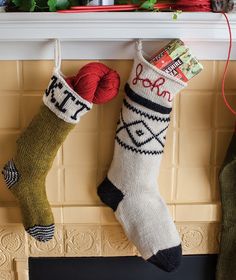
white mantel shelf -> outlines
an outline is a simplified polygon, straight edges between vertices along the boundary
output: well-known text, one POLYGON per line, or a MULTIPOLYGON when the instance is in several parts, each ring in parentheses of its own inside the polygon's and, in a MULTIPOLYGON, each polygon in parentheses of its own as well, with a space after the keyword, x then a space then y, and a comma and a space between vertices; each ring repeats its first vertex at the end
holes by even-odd
MULTIPOLYGON (((188 44, 195 54, 200 59, 225 59, 227 55, 227 51, 229 36, 225 19, 222 14, 208 13, 183 13, 179 15, 177 21, 172 19, 173 13, 131 12, 119 12, 115 13, 94 13, 72 14, 46 13, 0 13, 0 59, 51 59, 53 52, 53 38, 59 38, 62 43, 62 53, 64 59, 123 59, 132 58, 133 54, 133 41, 139 38, 144 40, 145 49, 148 53, 153 49, 157 48, 158 44, 163 44, 163 40, 173 38, 179 38, 188 44)), ((236 14, 228 14, 231 25, 233 36, 236 31, 236 14)), ((236 60, 236 48, 233 48, 231 58, 236 60)), ((235 43, 236 36, 232 39, 235 43)))

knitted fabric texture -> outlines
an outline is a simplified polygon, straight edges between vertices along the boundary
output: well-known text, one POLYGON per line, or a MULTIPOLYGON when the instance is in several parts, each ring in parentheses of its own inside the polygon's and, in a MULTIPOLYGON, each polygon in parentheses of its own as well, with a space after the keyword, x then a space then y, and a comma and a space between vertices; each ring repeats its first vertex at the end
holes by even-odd
POLYGON ((80 69, 79 73, 75 76, 67 78, 66 80, 71 87, 83 98, 90 102, 96 104, 100 104, 105 103, 114 98, 118 93, 120 82, 119 74, 115 71, 109 68, 105 65, 101 63, 96 62, 92 62, 87 64, 80 69))
POLYGON ((165 271, 173 271, 179 266, 181 258, 181 248, 179 235, 169 213, 166 205, 160 195, 158 190, 156 178, 158 173, 166 139, 166 133, 170 120, 170 113, 172 109, 172 102, 176 94, 187 85, 183 82, 159 70, 147 62, 142 55, 141 51, 138 51, 128 82, 125 87, 126 93, 120 115, 116 132, 114 153, 112 162, 106 178, 98 188, 98 194, 102 201, 109 206, 115 211, 115 216, 122 226, 127 236, 134 244, 138 249, 142 257, 165 271))
POLYGON ((236 1, 232 0, 211 0, 212 8, 213 12, 228 12, 232 11, 235 7, 234 8, 235 3, 234 2, 236 1))
POLYGON ((91 103, 84 99, 68 86, 64 79, 61 77, 59 73, 54 73, 53 77, 51 78, 51 82, 45 92, 43 99, 44 104, 53 112, 55 113, 57 117, 63 120, 68 123, 75 124, 79 122, 81 116, 91 109, 92 106, 91 103))
POLYGON ((45 184, 45 180, 58 150, 69 132, 74 128, 75 124, 79 122, 80 117, 92 108, 92 104, 82 98, 68 86, 62 77, 58 73, 54 73, 43 97, 43 103, 38 114, 33 119, 26 130, 22 133, 17 141, 17 150, 14 159, 9 161, 4 167, 2 172, 5 180, 8 187, 18 200, 21 209, 24 227, 29 234, 39 241, 47 241, 53 238, 54 232, 54 221, 52 212, 46 195, 45 184))
POLYGON ((104 103, 118 95, 120 79, 117 73, 101 63, 91 63, 81 68, 76 77, 70 77, 65 80, 57 67, 43 97, 43 103, 38 114, 34 118, 26 130, 21 135, 17 141, 17 149, 16 156, 5 165, 2 172, 7 186, 13 193, 19 201, 22 214, 24 227, 29 234, 39 241, 47 241, 53 238, 54 232, 54 221, 52 212, 46 195, 45 184, 45 180, 58 150, 68 134, 79 121, 81 116, 88 112, 92 107, 92 101, 99 100, 100 103, 104 103))
POLYGON ((220 245, 220 251, 218 259, 216 279, 219 280, 232 280, 236 279, 236 269, 235 265, 236 261, 236 131, 235 131, 231 140, 231 142, 228 148, 224 162, 221 168, 219 177, 222 211, 222 227, 220 245))

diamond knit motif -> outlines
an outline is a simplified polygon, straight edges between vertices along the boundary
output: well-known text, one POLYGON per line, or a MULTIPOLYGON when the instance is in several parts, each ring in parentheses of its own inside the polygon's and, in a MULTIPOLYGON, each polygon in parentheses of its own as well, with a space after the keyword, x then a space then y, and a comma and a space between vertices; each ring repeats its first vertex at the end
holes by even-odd
POLYGON ((116 218, 123 228, 128 239, 132 241, 143 258, 157 267, 169 272, 177 269, 181 262, 181 257, 182 253, 180 237, 166 205, 158 190, 157 177, 159 173, 166 137, 167 129, 170 122, 170 114, 172 110, 172 100, 178 92, 186 86, 186 84, 158 69, 145 60, 142 55, 140 43, 128 81, 125 86, 125 96, 118 123, 115 140, 114 155, 107 176, 99 186, 97 192, 101 200, 108 206, 113 209, 116 218))
MULTIPOLYGON (((124 145, 139 151, 140 152, 145 152, 146 149, 148 149, 147 152, 152 152, 154 153, 158 151, 161 153, 164 147, 165 139, 165 132, 168 128, 168 124, 167 124, 156 132, 150 127, 146 121, 142 120, 137 120, 130 122, 124 120, 123 112, 121 110, 120 121, 116 134, 116 138, 120 140, 117 142, 123 142, 124 145), (144 150, 138 149, 136 148, 141 148, 142 146, 144 150), (124 134, 121 132, 127 132, 124 134), (126 137, 128 135, 128 140, 126 137), (125 138, 124 137, 125 134, 125 138)), ((159 128, 159 126, 156 127, 159 128)))

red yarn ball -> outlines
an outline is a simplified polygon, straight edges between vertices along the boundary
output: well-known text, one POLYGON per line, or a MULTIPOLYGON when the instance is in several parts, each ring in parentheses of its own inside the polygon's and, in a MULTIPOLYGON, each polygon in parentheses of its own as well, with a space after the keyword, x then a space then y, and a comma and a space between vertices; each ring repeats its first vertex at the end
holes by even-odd
POLYGON ((120 83, 120 79, 119 74, 115 71, 109 68, 105 65, 101 63, 96 62, 88 63, 88 64, 81 68, 77 75, 73 77, 66 78, 66 81, 70 87, 71 87, 83 98, 88 101, 96 104, 100 104, 105 103, 114 98, 118 94, 120 83))

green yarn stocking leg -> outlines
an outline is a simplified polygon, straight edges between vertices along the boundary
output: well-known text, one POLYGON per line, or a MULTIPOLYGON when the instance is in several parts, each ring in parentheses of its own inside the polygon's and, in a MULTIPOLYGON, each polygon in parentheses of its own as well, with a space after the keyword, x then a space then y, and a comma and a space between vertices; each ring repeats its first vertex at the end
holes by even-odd
POLYGON ((52 239, 54 232, 54 222, 53 215, 47 197, 45 187, 45 180, 58 150, 64 141, 69 132, 74 128, 75 124, 79 122, 80 116, 84 114, 93 106, 87 101, 82 98, 67 85, 62 77, 58 73, 54 73, 48 88, 45 92, 43 99, 44 104, 41 107, 39 112, 34 118, 26 130, 21 135, 17 141, 17 151, 14 159, 9 161, 4 167, 3 172, 4 178, 8 187, 13 194, 18 199, 21 210, 24 226, 27 232, 37 240, 43 242, 52 239))
POLYGON ((220 245, 220 251, 218 259, 217 270, 217 280, 236 280, 236 133, 235 131, 227 152, 225 160, 221 169, 219 178, 220 182, 220 186, 222 209, 222 229, 220 245))

